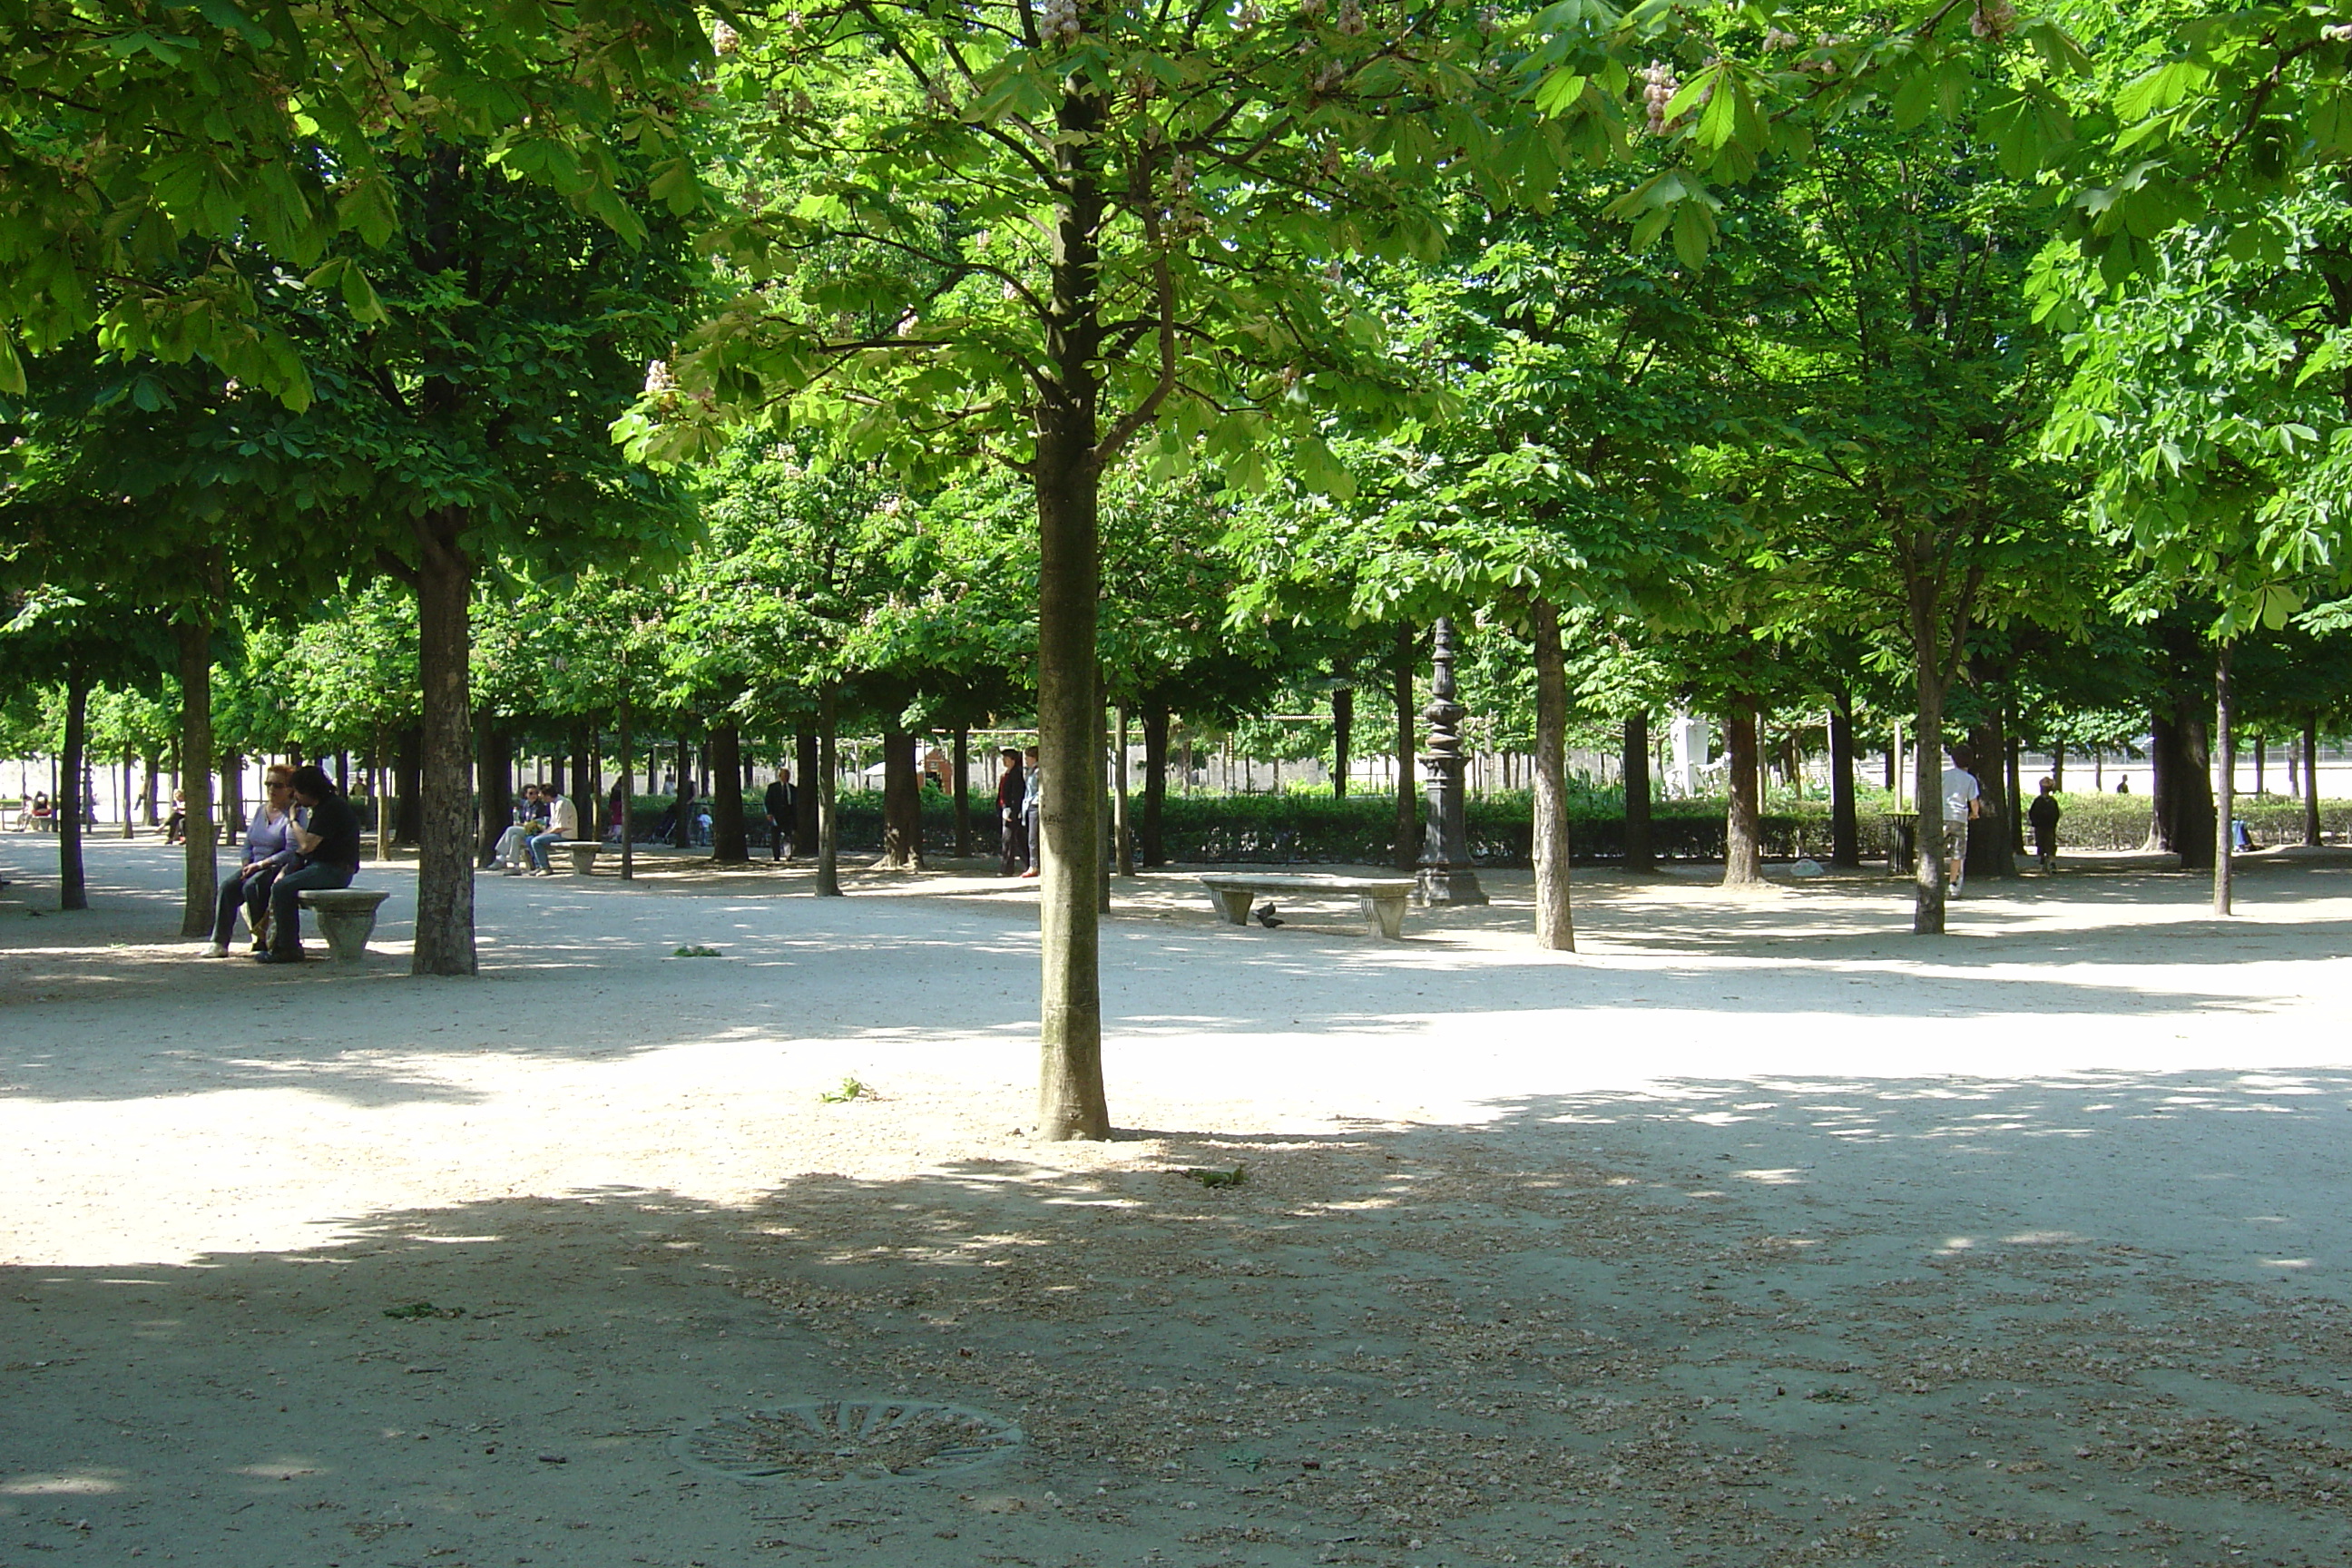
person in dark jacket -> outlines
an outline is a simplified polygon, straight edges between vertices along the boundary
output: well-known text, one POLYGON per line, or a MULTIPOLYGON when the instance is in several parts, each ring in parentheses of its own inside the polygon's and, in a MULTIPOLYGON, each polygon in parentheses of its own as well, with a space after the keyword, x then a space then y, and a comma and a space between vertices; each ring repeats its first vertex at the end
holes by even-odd
POLYGON ((1008 877, 1019 876, 1028 861, 1024 811, 1027 790, 1020 751, 1007 747, 1000 752, 1001 773, 996 795, 1001 827, 1002 874, 1008 877))
POLYGON ((2033 832, 2036 857, 2041 869, 2046 872, 2054 870, 2057 826, 2062 814, 2056 796, 2056 786, 2053 778, 2044 777, 2040 782, 2038 795, 2029 807, 2027 815, 2033 832))
POLYGON ((291 782, 295 801, 309 811, 309 825, 293 829, 294 844, 301 858, 294 867, 279 874, 270 889, 270 946, 256 961, 275 963, 301 963, 304 958, 299 938, 299 893, 305 890, 347 889, 357 875, 361 856, 361 828, 355 814, 323 769, 313 763, 296 768, 291 782))
POLYGON ((763 802, 764 814, 771 831, 772 860, 779 862, 787 858, 786 844, 792 826, 796 820, 795 810, 796 800, 788 766, 780 765, 775 779, 766 786, 763 802))

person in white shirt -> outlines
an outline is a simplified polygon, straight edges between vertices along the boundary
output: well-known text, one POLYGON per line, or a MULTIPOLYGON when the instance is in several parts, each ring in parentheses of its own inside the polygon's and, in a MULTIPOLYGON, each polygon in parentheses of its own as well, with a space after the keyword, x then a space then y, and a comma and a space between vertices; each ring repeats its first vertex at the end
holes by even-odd
POLYGON ((553 876, 549 852, 552 846, 579 839, 578 808, 564 795, 551 789, 542 788, 541 807, 550 826, 547 831, 531 836, 526 842, 534 875, 553 876))
POLYGON ((1973 771, 1973 755, 1965 748, 1955 747, 1948 753, 1952 763, 1942 773, 1941 788, 1943 802, 1943 851, 1947 863, 1947 893, 1957 896, 1964 879, 1969 822, 1979 815, 1981 789, 1973 771))

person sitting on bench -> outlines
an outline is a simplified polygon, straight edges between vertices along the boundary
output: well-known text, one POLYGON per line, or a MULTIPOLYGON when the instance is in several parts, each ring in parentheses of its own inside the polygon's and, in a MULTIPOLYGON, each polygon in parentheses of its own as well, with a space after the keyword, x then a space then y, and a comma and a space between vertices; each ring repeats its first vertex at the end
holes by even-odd
POLYGON ((206 956, 226 957, 238 907, 245 908, 255 955, 266 951, 269 892, 278 876, 299 857, 291 837, 298 823, 291 787, 292 766, 281 763, 266 770, 266 800, 249 821, 239 869, 222 882, 215 921, 206 956))
POLYGON ((299 894, 305 890, 348 888, 357 875, 362 850, 359 821, 325 771, 314 763, 297 767, 290 782, 296 802, 310 810, 309 826, 293 828, 294 841, 303 858, 277 878, 269 895, 271 926, 269 949, 256 957, 258 962, 277 963, 302 963, 304 957, 299 940, 299 894))

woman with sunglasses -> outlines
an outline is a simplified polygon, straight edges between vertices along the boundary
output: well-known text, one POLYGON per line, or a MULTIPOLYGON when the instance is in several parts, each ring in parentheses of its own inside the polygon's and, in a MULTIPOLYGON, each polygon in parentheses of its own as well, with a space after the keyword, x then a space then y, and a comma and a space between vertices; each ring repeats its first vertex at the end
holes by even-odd
POLYGON ((269 892, 270 932, 268 949, 256 955, 257 963, 297 963, 303 962, 299 933, 299 893, 306 890, 344 889, 356 878, 360 863, 361 837, 358 819, 328 774, 314 763, 295 768, 290 782, 295 802, 309 811, 308 826, 293 828, 293 839, 301 858, 298 865, 278 874, 269 892))
POLYGON ((220 888, 216 918, 205 957, 226 957, 238 908, 243 907, 253 939, 251 951, 257 954, 266 951, 269 892, 281 870, 293 864, 299 854, 292 834, 298 826, 291 784, 293 767, 281 763, 268 768, 265 778, 266 800, 256 811, 247 826, 240 865, 220 888))

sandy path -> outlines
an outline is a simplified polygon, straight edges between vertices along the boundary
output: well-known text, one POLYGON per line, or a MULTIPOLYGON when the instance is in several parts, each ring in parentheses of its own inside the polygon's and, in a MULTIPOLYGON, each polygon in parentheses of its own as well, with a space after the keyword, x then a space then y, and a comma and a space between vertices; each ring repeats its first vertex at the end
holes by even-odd
POLYGON ((1731 900, 1686 881, 1587 879, 1581 956, 1538 954, 1524 939, 1526 879, 1500 877, 1496 909, 1410 919, 1406 943, 1370 942, 1338 905, 1271 932, 1219 926, 1181 878, 1142 879, 1107 933, 1112 1107, 1132 1135, 1100 1149, 1026 1141, 1035 945, 1031 896, 982 879, 869 879, 856 898, 818 903, 793 872, 481 882, 487 976, 470 983, 194 962, 170 942, 169 863, 155 845, 98 844, 96 911, 38 917, 0 894, 0 1563, 150 1556, 205 1563, 753 1562, 2336 1563, 2352 1554, 2352 1342, 2343 1179, 2352 1121, 2352 873, 2276 868, 2247 876, 2245 917, 2219 927, 2179 877, 2061 877, 1957 906, 1952 940, 1920 945, 1885 884, 1833 882, 1731 900), (845 1393, 939 1400, 1019 1421, 1025 1456, 941 1479, 833 1486, 733 1480, 672 1450, 714 1415, 845 1393), (1173 1172, 1239 1165, 1247 1181, 1209 1189, 1173 1172), (886 1098, 821 1103, 849 1075, 886 1098), (420 1300, 464 1316, 385 1317, 420 1300))

